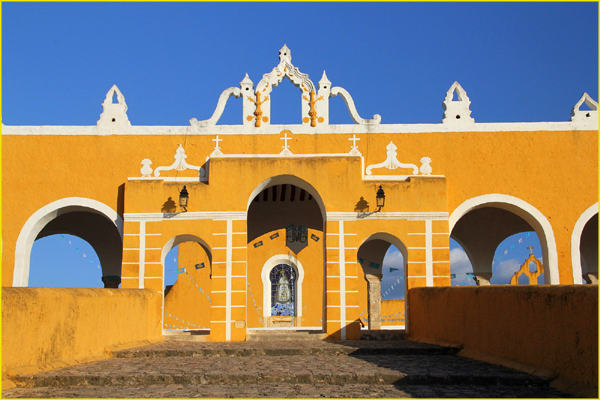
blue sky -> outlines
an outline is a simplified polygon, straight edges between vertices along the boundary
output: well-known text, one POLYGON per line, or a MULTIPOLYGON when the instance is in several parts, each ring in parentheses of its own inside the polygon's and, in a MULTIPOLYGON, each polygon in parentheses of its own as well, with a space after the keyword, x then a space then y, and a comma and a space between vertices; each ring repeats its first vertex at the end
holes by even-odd
MULTIPOLYGON (((2 118, 5 125, 95 125, 102 110, 101 104, 109 88, 116 83, 126 98, 129 118, 133 125, 188 125, 189 118, 206 119, 212 115, 222 90, 237 86, 247 72, 255 84, 278 63, 278 51, 285 43, 291 49, 293 64, 317 83, 324 69, 333 85, 345 88, 352 96, 363 119, 380 113, 383 123, 440 123, 443 97, 454 81, 458 81, 470 97, 472 116, 476 122, 568 121, 572 107, 585 92, 598 101, 598 3, 269 3, 2 3, 2 118)), ((285 81, 272 94, 272 123, 300 123, 298 91, 285 81)), ((230 99, 220 124, 241 124, 241 100, 230 99)), ((331 123, 352 123, 342 99, 334 97, 331 102, 331 123)), ((74 246, 61 236, 40 253, 45 260, 52 251, 63 256, 59 246, 74 246)), ((84 268, 96 268, 89 262, 90 252, 82 257, 84 246, 79 244, 72 257, 78 254, 84 268)))

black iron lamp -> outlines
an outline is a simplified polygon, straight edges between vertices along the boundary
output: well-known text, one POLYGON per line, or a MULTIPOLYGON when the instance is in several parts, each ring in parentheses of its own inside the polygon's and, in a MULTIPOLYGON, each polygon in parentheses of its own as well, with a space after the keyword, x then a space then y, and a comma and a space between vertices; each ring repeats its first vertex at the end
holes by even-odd
POLYGON ((379 211, 384 207, 385 201, 385 193, 381 185, 378 190, 376 196, 378 211, 379 211))
POLYGON ((181 208, 182 208, 184 212, 187 212, 187 208, 189 196, 189 194, 186 188, 186 186, 184 186, 179 195, 179 204, 181 208))

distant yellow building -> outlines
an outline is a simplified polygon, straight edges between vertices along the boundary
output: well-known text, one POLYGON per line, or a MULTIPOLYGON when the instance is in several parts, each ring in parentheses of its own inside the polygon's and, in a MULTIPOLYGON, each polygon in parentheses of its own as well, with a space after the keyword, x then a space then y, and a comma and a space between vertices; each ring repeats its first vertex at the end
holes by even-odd
POLYGON ((504 238, 523 231, 535 231, 541 241, 546 284, 568 284, 598 281, 598 105, 585 93, 566 122, 504 123, 476 123, 471 117, 469 97, 457 82, 450 87, 443 102, 444 111, 441 124, 382 124, 379 114, 365 120, 359 114, 348 91, 332 86, 324 72, 317 86, 293 64, 290 51, 285 45, 279 53, 279 64, 255 86, 247 74, 238 87, 225 89, 210 120, 191 120, 189 126, 131 126, 124 97, 115 85, 108 91, 97 126, 3 126, 2 151, 3 232, 2 277, 4 286, 28 286, 30 254, 34 240, 56 233, 70 233, 88 241, 99 255, 106 287, 150 288, 166 295, 160 313, 165 329, 210 329, 210 340, 241 341, 251 329, 312 329, 337 339, 359 339, 361 314, 368 309, 371 329, 378 329, 389 309, 382 310, 380 287, 383 258, 392 243, 403 254, 405 287, 450 286, 449 237, 459 241, 471 260, 478 284, 490 284, 494 251, 504 238), (272 125, 270 119, 270 93, 286 77, 299 89, 303 119, 296 125, 272 125), (329 125, 329 98, 341 95, 356 125, 329 125), (230 96, 243 99, 243 125, 216 125, 230 96), (178 245, 181 272, 175 286, 165 287, 165 256, 178 245), (591 110, 579 110, 584 101, 591 110))

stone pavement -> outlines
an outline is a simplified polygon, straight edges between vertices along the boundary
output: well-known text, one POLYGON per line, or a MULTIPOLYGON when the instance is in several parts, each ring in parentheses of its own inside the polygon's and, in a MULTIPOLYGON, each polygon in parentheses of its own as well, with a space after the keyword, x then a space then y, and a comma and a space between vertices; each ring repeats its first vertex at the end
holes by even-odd
POLYGON ((529 375, 506 368, 456 356, 457 348, 433 346, 401 340, 397 341, 339 341, 233 342, 226 343, 204 342, 166 342, 135 349, 114 352, 113 358, 20 377, 16 379, 22 387, 6 390, 1 394, 6 398, 274 398, 406 398, 412 397, 439 398, 556 398, 573 397, 550 388, 546 379, 529 375))

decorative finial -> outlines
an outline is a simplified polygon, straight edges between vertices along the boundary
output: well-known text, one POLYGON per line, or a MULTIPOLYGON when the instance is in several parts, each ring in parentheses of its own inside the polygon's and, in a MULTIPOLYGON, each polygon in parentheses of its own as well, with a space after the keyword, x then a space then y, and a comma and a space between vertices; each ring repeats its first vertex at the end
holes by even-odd
POLYGON ((324 71, 321 79, 318 83, 318 86, 319 90, 326 89, 330 89, 331 87, 331 83, 326 75, 325 71, 324 71))
POLYGON ((280 62, 285 60, 291 62, 291 51, 287 46, 285 43, 284 46, 280 49, 279 54, 279 56, 280 62))

